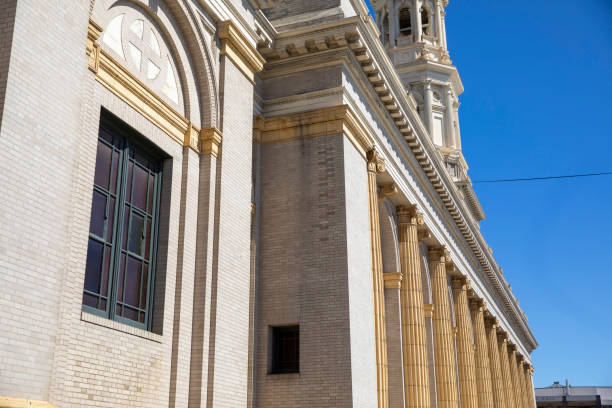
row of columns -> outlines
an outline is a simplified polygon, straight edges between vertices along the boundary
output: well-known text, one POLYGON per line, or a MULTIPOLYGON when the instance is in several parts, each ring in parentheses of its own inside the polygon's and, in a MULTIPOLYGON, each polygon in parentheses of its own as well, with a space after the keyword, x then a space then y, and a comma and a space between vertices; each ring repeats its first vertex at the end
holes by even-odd
MULTIPOLYGON (((496 318, 489 314, 483 300, 476 297, 467 278, 461 275, 451 262, 449 252, 442 246, 430 246, 428 250, 432 298, 432 313, 435 383, 430 385, 426 322, 426 306, 423 295, 421 264, 419 252, 419 229, 423 222, 423 216, 414 205, 397 207, 398 230, 401 277, 397 279, 401 303, 402 360, 404 408, 428 408, 435 405, 439 408, 533 408, 535 404, 531 376, 533 369, 510 341, 506 332, 500 329, 496 318), (452 309, 448 286, 449 274, 452 279, 452 309), (431 386, 436 388, 436 401, 432 401, 431 386), (457 325, 453 328, 453 313, 457 325)), ((368 182, 370 193, 370 210, 375 332, 379 408, 389 406, 388 374, 384 306, 384 285, 380 239, 376 173, 384 170, 384 163, 373 149, 368 155, 368 182)))

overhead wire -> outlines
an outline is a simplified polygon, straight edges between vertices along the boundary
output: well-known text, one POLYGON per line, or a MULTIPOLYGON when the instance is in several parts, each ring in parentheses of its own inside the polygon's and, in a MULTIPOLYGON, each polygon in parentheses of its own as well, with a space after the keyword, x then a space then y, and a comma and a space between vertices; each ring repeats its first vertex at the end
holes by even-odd
POLYGON ((563 175, 557 176, 535 177, 524 178, 502 179, 498 179, 480 180, 472 181, 472 184, 483 183, 503 183, 510 182, 533 181, 537 181, 557 179, 575 178, 584 177, 602 176, 607 175, 612 175, 612 171, 608 172, 593 173, 579 174, 563 175))

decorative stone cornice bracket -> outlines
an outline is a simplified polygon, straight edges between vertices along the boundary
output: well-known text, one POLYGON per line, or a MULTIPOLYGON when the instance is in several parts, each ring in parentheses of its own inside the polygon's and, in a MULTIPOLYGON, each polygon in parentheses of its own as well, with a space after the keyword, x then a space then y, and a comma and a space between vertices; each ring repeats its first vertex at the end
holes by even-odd
POLYGON ((218 32, 219 39, 221 40, 221 55, 227 56, 250 81, 254 84, 254 75, 263 69, 265 61, 254 45, 251 44, 230 19, 229 20, 219 23, 218 32))
POLYGON ((384 201, 387 197, 390 197, 395 195, 399 192, 396 184, 392 182, 393 183, 389 183, 381 185, 379 192, 378 200, 380 201, 384 201))

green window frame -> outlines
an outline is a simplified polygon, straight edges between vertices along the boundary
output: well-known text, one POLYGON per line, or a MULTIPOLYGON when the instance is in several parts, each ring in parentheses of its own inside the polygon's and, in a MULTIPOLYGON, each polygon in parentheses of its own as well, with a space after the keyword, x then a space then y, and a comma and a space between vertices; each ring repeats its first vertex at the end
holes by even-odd
POLYGON ((161 194, 162 158, 155 148, 143 142, 137 133, 103 112, 100 123, 94 180, 83 297, 83 311, 98 315, 150 331, 152 327, 152 316, 161 194))

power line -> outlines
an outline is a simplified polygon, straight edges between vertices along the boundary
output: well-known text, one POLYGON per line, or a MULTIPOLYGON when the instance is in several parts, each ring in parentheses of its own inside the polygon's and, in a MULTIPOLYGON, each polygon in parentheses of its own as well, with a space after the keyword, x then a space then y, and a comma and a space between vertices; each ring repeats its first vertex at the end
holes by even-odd
POLYGON ((563 175, 559 176, 537 177, 526 178, 504 179, 482 180, 472 181, 473 184, 480 183, 496 183, 509 182, 532 181, 559 179, 571 178, 586 177, 599 176, 608 175, 612 175, 612 170, 611 172, 591 173, 583 174, 563 175))

